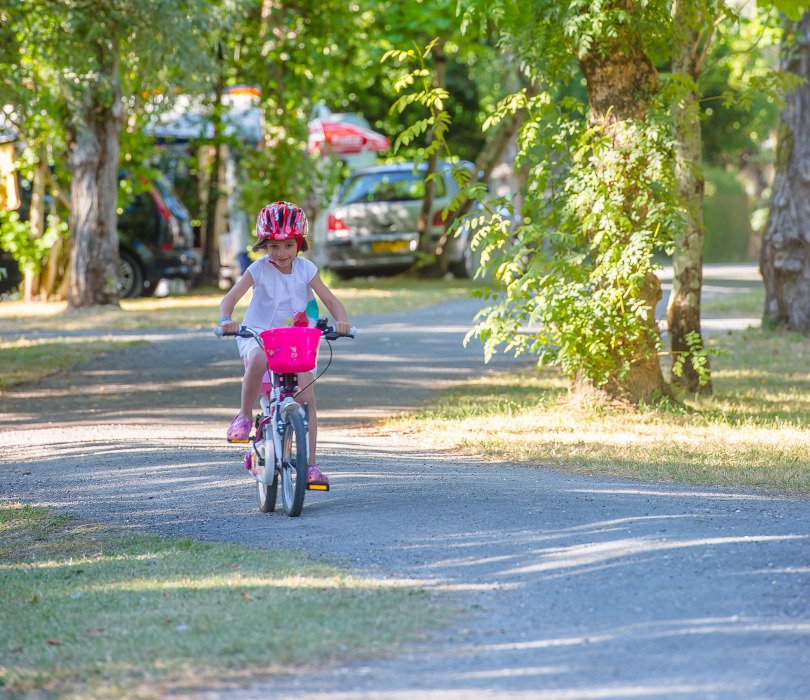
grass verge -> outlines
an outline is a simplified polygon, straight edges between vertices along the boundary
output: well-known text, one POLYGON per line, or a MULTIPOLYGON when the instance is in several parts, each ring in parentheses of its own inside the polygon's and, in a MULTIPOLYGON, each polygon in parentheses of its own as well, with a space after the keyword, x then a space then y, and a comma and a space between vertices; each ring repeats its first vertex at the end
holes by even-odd
POLYGON ((754 290, 732 294, 722 297, 708 300, 702 303, 702 311, 704 315, 752 318, 761 318, 765 296, 764 287, 754 290))
POLYGON ((40 380, 48 375, 61 371, 90 360, 98 356, 142 341, 125 341, 109 338, 66 337, 62 338, 31 340, 27 339, 9 340, 0 340, 0 366, 3 370, 0 374, 0 395, 2 390, 23 382, 40 380))
MULTIPOLYGON (((18 332, 36 330, 72 331, 94 329, 117 330, 166 329, 199 329, 212 328, 217 322, 223 292, 209 288, 191 291, 188 295, 159 298, 125 299, 121 303, 121 308, 95 307, 70 311, 64 302, 39 302, 7 301, 0 303, 0 331, 18 332)), ((463 280, 422 280, 405 277, 393 277, 351 282, 336 282, 331 288, 345 305, 351 316, 397 311, 428 306, 448 299, 468 296, 477 283, 463 280)), ((237 306, 237 314, 243 314, 247 304, 247 297, 237 306)))
POLYGON ((443 615, 425 590, 389 581, 367 579, 297 553, 130 534, 120 529, 83 525, 72 518, 43 509, 0 501, 0 585, 4 595, 0 616, 0 694, 42 693, 62 697, 158 697, 172 687, 205 688, 207 684, 246 683, 252 677, 335 659, 353 659, 386 653, 403 641, 417 638, 427 627, 441 624, 443 615))
POLYGON ((577 406, 568 401, 567 384, 561 374, 548 371, 497 375, 468 382, 443 397, 435 406, 385 422, 380 429, 417 434, 419 442, 489 459, 541 463, 572 471, 684 483, 763 487, 791 493, 810 493, 810 340, 800 335, 751 329, 710 338, 708 342, 724 354, 712 360, 714 396, 686 400, 686 409, 678 412, 649 410, 618 412, 577 406))

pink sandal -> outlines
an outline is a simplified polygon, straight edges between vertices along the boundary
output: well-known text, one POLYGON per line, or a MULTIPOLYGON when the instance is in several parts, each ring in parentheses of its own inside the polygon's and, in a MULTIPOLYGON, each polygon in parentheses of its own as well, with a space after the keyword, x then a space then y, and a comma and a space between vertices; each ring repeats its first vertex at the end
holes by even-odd
POLYGON ((246 418, 238 414, 232 421, 227 431, 227 438, 228 442, 247 442, 249 438, 252 422, 250 418, 246 418))
POLYGON ((330 489, 329 478, 321 472, 316 465, 309 465, 307 469, 307 490, 316 490, 329 491, 330 489))

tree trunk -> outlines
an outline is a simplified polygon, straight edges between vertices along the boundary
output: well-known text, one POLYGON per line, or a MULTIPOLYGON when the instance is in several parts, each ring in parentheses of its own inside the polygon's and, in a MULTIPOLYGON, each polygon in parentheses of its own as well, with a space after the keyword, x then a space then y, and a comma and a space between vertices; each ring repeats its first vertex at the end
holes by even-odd
POLYGON ((799 22, 787 22, 785 34, 782 67, 800 77, 804 82, 788 94, 781 118, 778 141, 776 171, 768 220, 763 241, 760 259, 760 269, 765 285, 766 297, 762 324, 773 327, 782 327, 810 335, 810 82, 810 12, 806 12, 799 22))
POLYGON ((215 126, 215 141, 212 151, 213 156, 209 164, 211 169, 206 196, 205 221, 201 235, 203 252, 203 258, 205 262, 205 274, 210 282, 214 282, 218 279, 220 263, 217 218, 218 207, 221 199, 226 195, 220 187, 222 166, 221 147, 215 142, 218 138, 215 126))
MULTIPOLYGON (((422 196, 422 206, 419 210, 419 217, 416 222, 416 229, 419 234, 419 241, 418 250, 425 256, 434 256, 436 253, 436 249, 433 245, 433 236, 431 235, 432 223, 430 213, 433 206, 434 193, 436 189, 436 184, 431 176, 436 172, 436 164, 439 158, 437 154, 434 152, 428 156, 427 167, 425 170, 425 192, 422 196)), ((427 265, 428 268, 435 268, 435 265, 427 265)))
POLYGON ((265 67, 265 74, 262 78, 261 91, 265 106, 260 110, 261 128, 264 139, 262 146, 266 148, 274 148, 278 137, 272 128, 268 128, 267 113, 271 114, 271 125, 279 120, 276 112, 283 104, 286 85, 285 64, 269 55, 274 51, 278 51, 287 39, 290 24, 284 4, 281 0, 262 0, 260 15, 259 37, 261 45, 261 53, 265 67))
MULTIPOLYGON (((41 154, 34 169, 31 193, 31 200, 29 212, 29 222, 32 239, 38 239, 43 236, 45 229, 45 203, 47 162, 45 154, 41 154)), ((29 303, 38 292, 40 276, 39 271, 28 269, 25 271, 24 286, 24 300, 29 303)))
MULTIPOLYGON (((622 128, 620 122, 627 120, 643 120, 646 113, 649 96, 657 87, 657 71, 641 48, 638 37, 626 36, 630 31, 625 31, 621 38, 617 38, 612 46, 596 45, 591 52, 580 59, 580 65, 587 83, 589 102, 589 115, 592 123, 617 125, 618 130, 622 128)), ((621 132, 617 131, 617 138, 624 143, 621 132)))
POLYGON ((221 44, 217 45, 217 67, 218 73, 215 84, 215 90, 212 117, 213 132, 212 137, 212 159, 207 164, 210 168, 207 180, 208 185, 205 200, 205 215, 202 226, 201 235, 202 254, 205 262, 205 274, 209 282, 216 282, 219 276, 220 261, 218 239, 217 212, 222 197, 227 195, 221 189, 223 164, 222 151, 223 105, 224 83, 223 79, 224 61, 221 44))
POLYGON ((69 225, 73 240, 69 273, 70 277, 67 296, 70 307, 117 304, 119 296, 118 264, 117 211, 119 144, 122 115, 121 93, 117 55, 110 55, 105 65, 106 83, 103 89, 99 86, 89 90, 76 127, 72 130, 69 163, 72 175, 71 194, 71 207, 69 225), (105 88, 110 94, 104 95, 105 88))
MULTIPOLYGON (((588 89, 590 122, 602 126, 611 137, 619 159, 621 152, 632 148, 634 136, 633 122, 637 125, 644 120, 648 106, 648 99, 657 87, 657 71, 642 49, 640 37, 624 26, 614 38, 592 47, 591 51, 580 59, 580 64, 588 89)), ((654 274, 647 274, 640 295, 648 309, 645 320, 649 332, 638 342, 629 372, 622 379, 617 376, 600 389, 610 397, 631 403, 650 402, 660 395, 669 394, 669 388, 664 379, 659 362, 657 341, 660 337, 655 317, 655 306, 661 298, 661 283, 654 274)), ((632 3, 621 1, 610 4, 617 8, 632 12, 632 3)), ((626 205, 629 210, 634 204, 628 199, 626 205)), ((576 392, 585 388, 581 385, 574 387, 576 392)), ((588 387, 588 394, 595 390, 588 387)))
POLYGON ((50 300, 52 296, 56 294, 58 289, 61 285, 61 280, 67 277, 67 271, 69 267, 70 251, 70 239, 58 238, 49 253, 46 266, 41 279, 40 286, 40 298, 44 301, 50 300))
MULTIPOLYGON (((447 270, 440 270, 440 260, 435 258, 437 250, 432 235, 432 213, 435 189, 435 183, 432 176, 436 171, 438 160, 438 149, 434 147, 431 150, 427 160, 427 167, 425 173, 425 189, 417 222, 418 242, 418 252, 423 255, 423 260, 434 259, 432 264, 424 265, 423 261, 417 261, 422 264, 421 271, 422 275, 428 277, 439 276, 447 270)), ((444 87, 446 82, 447 58, 443 49, 443 41, 435 44, 431 51, 434 62, 434 87, 444 87)), ((433 142, 433 130, 429 141, 433 142)))
MULTIPOLYGON (((685 206, 686 224, 674 237, 673 276, 672 289, 668 303, 667 316, 671 358, 674 367, 678 358, 686 354, 681 376, 671 373, 671 381, 682 386, 687 392, 709 394, 712 390, 711 380, 701 384, 700 376, 693 366, 687 336, 691 334, 698 342, 692 342, 692 351, 703 349, 701 326, 702 257, 704 238, 703 210, 704 182, 702 167, 702 137, 698 94, 696 84, 710 37, 703 36, 700 18, 706 14, 695 0, 677 2, 675 12, 676 43, 672 68, 673 73, 687 76, 692 81, 682 96, 683 101, 675 115, 676 145, 676 174, 679 185, 679 192, 685 206)), ((706 372, 709 367, 706 357, 706 372)))

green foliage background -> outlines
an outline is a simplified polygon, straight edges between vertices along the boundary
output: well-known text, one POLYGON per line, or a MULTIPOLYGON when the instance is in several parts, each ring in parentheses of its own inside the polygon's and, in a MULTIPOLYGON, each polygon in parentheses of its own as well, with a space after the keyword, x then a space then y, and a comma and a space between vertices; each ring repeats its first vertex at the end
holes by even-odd
POLYGON ((712 263, 727 262, 750 262, 751 258, 749 253, 752 231, 749 199, 744 186, 734 173, 709 165, 705 168, 706 186, 706 194, 704 202, 704 223, 705 227, 704 262, 712 263))

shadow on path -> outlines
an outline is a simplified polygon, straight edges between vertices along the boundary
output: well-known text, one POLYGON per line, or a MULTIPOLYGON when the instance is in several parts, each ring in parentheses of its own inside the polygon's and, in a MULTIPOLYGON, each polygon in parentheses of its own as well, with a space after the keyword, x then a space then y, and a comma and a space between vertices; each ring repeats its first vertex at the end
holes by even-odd
POLYGON ((186 688, 178 693, 199 697, 272 698, 501 698, 758 697, 805 698, 810 687, 810 509, 805 499, 570 475, 535 465, 494 465, 350 431, 359 422, 419 404, 441 388, 485 370, 477 347, 460 345, 474 307, 465 301, 367 322, 356 342, 336 344, 334 365, 319 383, 318 401, 324 417, 321 438, 334 486, 330 494, 309 493, 301 519, 257 513, 255 487, 240 468, 242 449, 224 444, 221 436, 237 405, 240 365, 232 344, 198 333, 167 337, 145 348, 130 348, 38 386, 23 386, 0 399, 0 493, 5 497, 67 510, 90 520, 217 541, 299 549, 388 577, 417 581, 443 595, 459 612, 459 624, 393 658, 354 666, 311 669, 246 690, 186 688))

